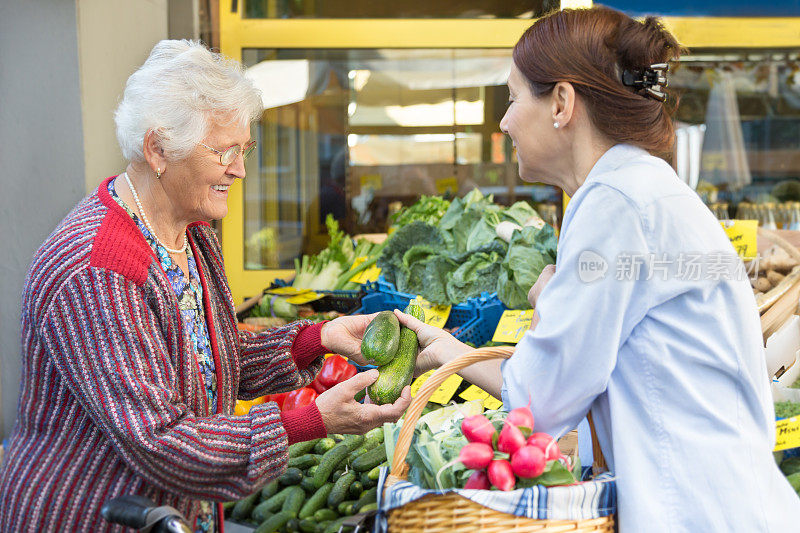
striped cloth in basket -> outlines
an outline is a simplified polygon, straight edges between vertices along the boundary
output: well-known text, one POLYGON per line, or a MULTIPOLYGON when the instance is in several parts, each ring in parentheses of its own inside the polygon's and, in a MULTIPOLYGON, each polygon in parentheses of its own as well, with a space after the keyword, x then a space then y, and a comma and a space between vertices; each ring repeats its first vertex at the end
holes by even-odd
POLYGON ((604 473, 589 481, 567 486, 557 486, 549 487, 539 486, 506 492, 500 491, 454 489, 440 490, 423 489, 405 480, 388 488, 384 494, 383 489, 389 468, 383 468, 379 482, 378 501, 381 517, 376 521, 377 531, 386 532, 385 513, 428 495, 454 492, 483 506, 502 512, 525 517, 544 520, 587 520, 613 515, 616 511, 616 489, 614 476, 609 473, 604 473))

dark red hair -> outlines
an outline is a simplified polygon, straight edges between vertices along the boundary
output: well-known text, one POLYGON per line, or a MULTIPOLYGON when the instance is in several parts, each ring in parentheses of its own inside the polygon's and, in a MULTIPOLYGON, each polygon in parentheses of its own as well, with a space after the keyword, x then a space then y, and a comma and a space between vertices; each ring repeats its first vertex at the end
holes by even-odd
POLYGON ((513 52, 514 63, 528 81, 534 95, 538 97, 550 93, 558 82, 569 82, 586 105, 592 124, 605 136, 615 142, 632 144, 654 153, 664 154, 670 151, 674 141, 674 131, 671 114, 676 104, 671 97, 666 104, 622 84, 622 70, 642 70, 650 65, 678 59, 683 50, 675 38, 652 16, 640 22, 616 10, 599 6, 588 9, 569 9, 553 13, 538 20, 525 32, 515 46, 513 52))

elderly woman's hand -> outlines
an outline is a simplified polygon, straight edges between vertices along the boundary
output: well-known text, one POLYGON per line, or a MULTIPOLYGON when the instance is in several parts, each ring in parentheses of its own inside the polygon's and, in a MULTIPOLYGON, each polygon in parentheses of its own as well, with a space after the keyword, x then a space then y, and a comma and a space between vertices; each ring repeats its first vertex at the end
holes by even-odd
POLYGON ((316 400, 316 404, 319 410, 328 433, 362 434, 371 429, 379 426, 386 422, 396 422, 411 403, 410 387, 406 386, 403 390, 399 399, 393 404, 378 405, 367 403, 361 404, 354 399, 355 395, 376 381, 379 374, 377 370, 373 369, 366 372, 362 372, 322 393, 316 400))
POLYGON ((321 342, 324 347, 332 352, 342 355, 360 365, 368 365, 361 353, 361 344, 363 336, 368 325, 377 313, 367 315, 342 316, 324 324, 321 331, 321 342))

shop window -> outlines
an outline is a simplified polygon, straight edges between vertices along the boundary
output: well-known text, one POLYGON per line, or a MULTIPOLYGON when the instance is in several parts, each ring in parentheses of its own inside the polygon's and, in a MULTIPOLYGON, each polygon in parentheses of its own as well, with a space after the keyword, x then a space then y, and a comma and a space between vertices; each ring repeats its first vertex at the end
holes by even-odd
MULTIPOLYGON (((670 78, 670 88, 680 94, 680 105, 676 114, 677 136, 675 165, 680 176, 701 195, 719 218, 758 218, 766 227, 788 228, 799 213, 793 202, 800 202, 800 55, 793 53, 706 54, 698 51, 683 59, 670 78)), ((800 229, 800 220, 795 220, 793 229, 800 229)))
MULTIPOLYGON (((296 257, 318 251, 327 243, 324 220, 331 213, 349 234, 387 232, 392 212, 416 201, 421 194, 462 195, 477 187, 503 204, 525 199, 533 204, 560 205, 560 193, 556 188, 522 183, 510 141, 498 129, 508 101, 506 82, 511 63, 510 49, 444 49, 300 50, 244 49, 243 58, 249 76, 261 90, 266 109, 253 134, 259 142, 258 156, 248 160, 248 177, 244 182, 244 256, 246 269, 293 268, 296 257)), ((551 206, 543 211, 556 213, 551 206)))
POLYGON ((405 0, 397 2, 377 2, 373 0, 245 0, 245 16, 251 18, 326 18, 330 19, 349 18, 353 19, 364 18, 376 19, 381 18, 392 19, 403 18, 476 19, 509 18, 532 19, 559 7, 559 2, 551 0, 514 1, 510 0, 443 0, 432 2, 425 0, 405 0))

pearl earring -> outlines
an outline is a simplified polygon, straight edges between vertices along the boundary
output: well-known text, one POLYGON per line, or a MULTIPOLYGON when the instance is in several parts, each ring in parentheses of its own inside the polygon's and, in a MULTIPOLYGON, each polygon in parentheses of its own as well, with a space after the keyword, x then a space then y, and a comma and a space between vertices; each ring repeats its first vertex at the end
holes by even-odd
POLYGON ((560 123, 557 121, 553 123, 553 127, 556 129, 558 129, 560 127, 560 123))
POLYGON ((156 171, 156 178, 159 180, 162 174, 162 172, 159 166, 156 171))

